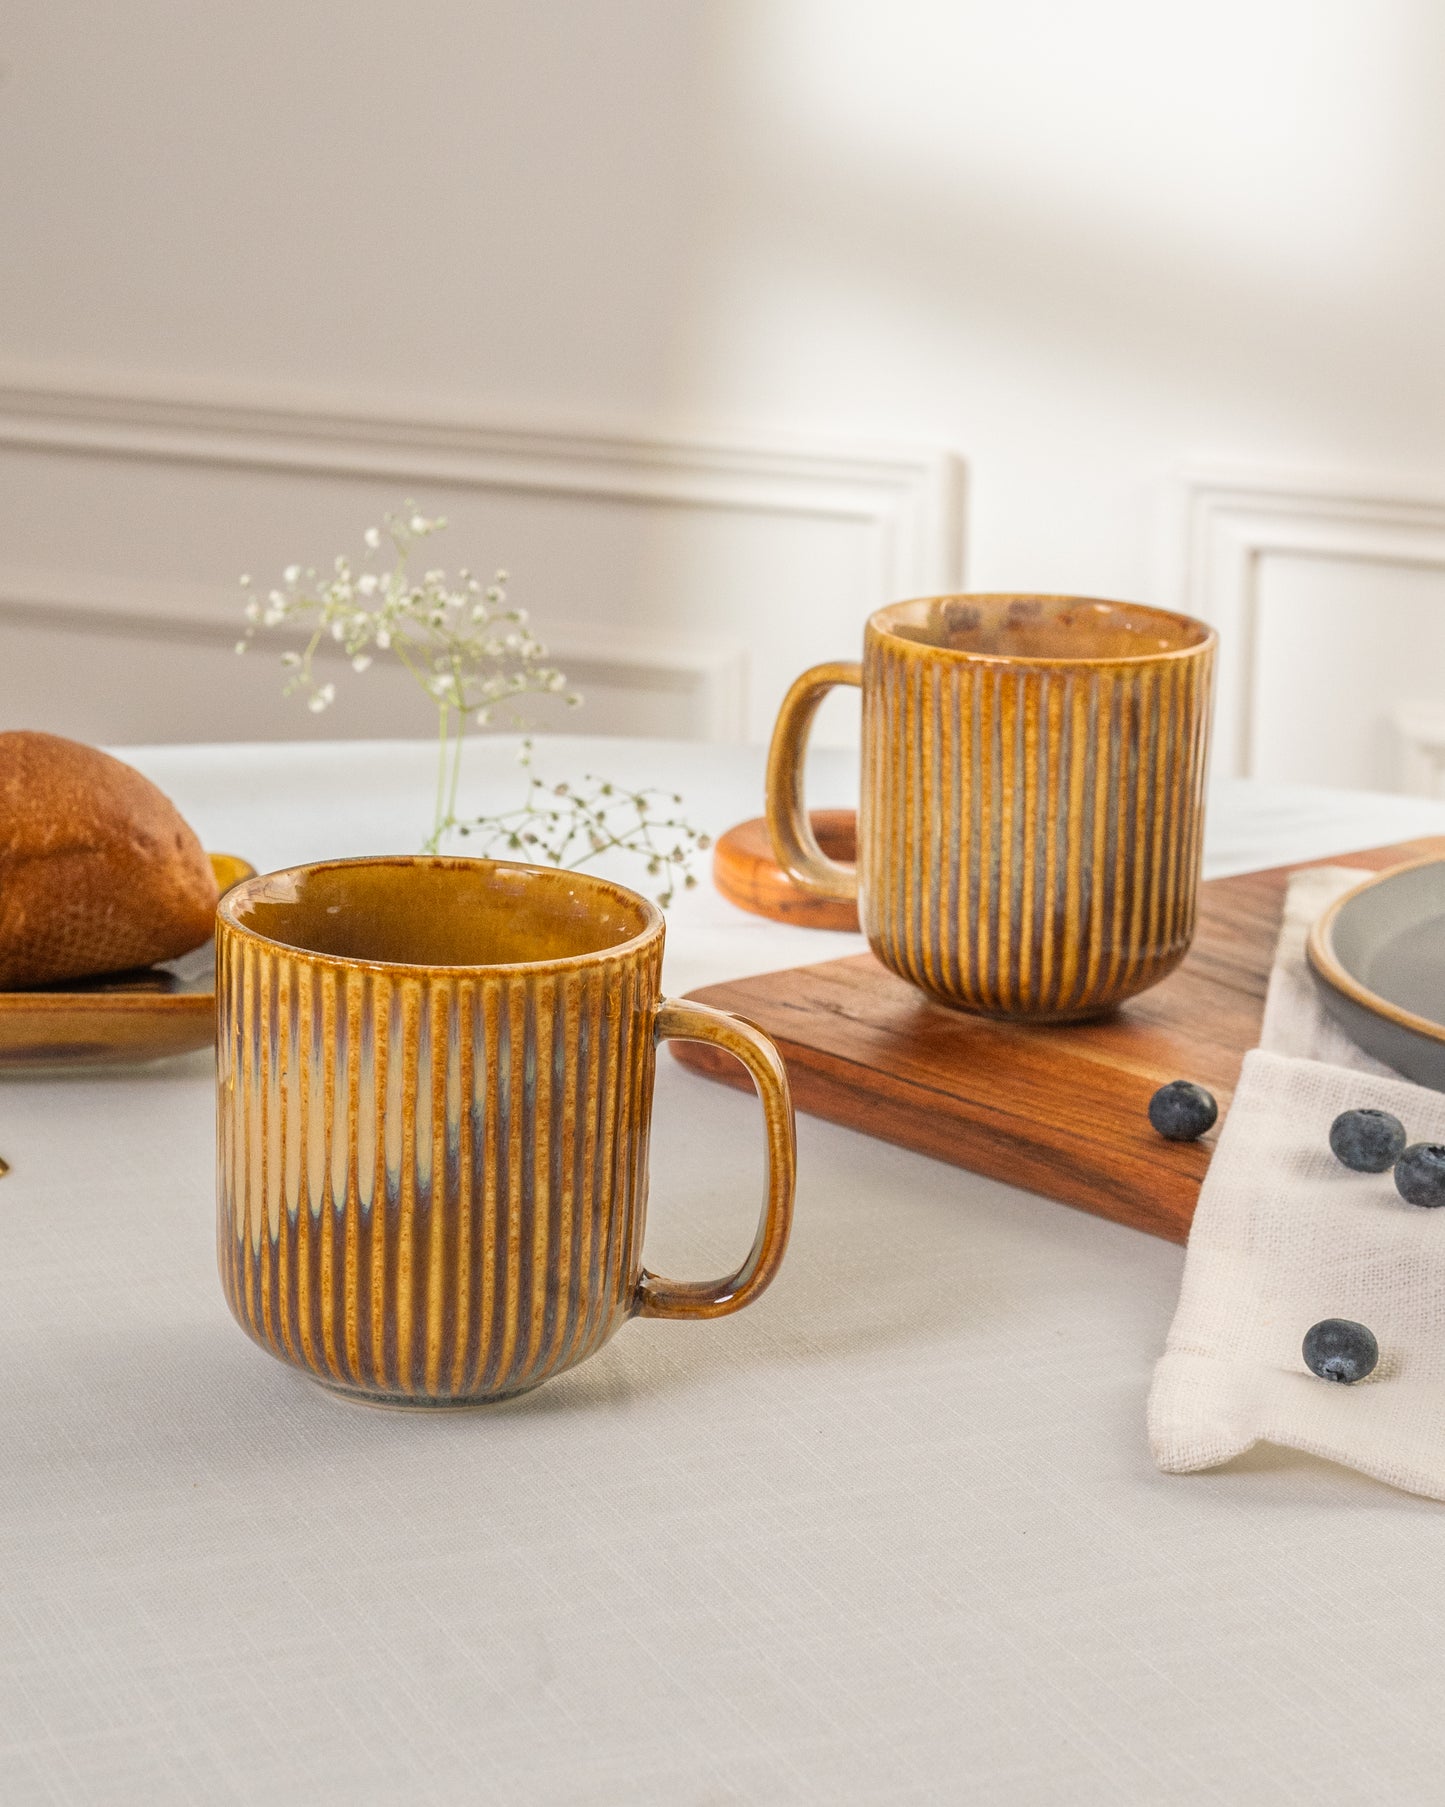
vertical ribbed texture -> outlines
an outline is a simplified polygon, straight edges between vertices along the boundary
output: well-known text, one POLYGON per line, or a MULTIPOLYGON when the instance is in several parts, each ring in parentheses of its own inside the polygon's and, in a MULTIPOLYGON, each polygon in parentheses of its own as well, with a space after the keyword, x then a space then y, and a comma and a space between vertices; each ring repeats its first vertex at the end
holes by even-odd
POLYGON ((217 935, 219 1258, 224 1290, 237 1320, 266 1349, 333 1385, 397 1399, 440 1402, 503 1396, 531 1386, 591 1354, 632 1310, 642 1226, 661 940, 569 969, 434 975, 330 963, 237 932, 222 921, 217 935))
POLYGON ((1052 1020, 1097 1013, 1156 982, 1184 956, 1193 932, 1201 849, 1213 645, 1183 655, 1121 662, 1036 664, 956 658, 869 629, 864 669, 865 803, 860 813, 859 880, 862 923, 877 956, 893 970, 945 1000, 983 1013, 1052 1020))

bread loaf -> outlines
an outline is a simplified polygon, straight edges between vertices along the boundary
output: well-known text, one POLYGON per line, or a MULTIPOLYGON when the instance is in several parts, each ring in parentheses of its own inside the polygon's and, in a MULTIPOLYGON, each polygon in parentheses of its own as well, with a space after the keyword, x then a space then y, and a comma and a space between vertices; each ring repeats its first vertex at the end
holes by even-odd
POLYGON ((0 989, 21 988, 147 965, 176 957, 202 944, 211 934, 218 888, 209 861, 192 831, 162 792, 132 767, 90 746, 37 731, 0 732, 0 989))

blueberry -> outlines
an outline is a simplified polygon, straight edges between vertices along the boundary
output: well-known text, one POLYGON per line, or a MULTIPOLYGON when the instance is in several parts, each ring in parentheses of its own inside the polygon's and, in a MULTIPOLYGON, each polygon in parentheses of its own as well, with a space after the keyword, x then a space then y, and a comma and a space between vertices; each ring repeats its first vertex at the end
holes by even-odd
POLYGON ((1409 1203, 1423 1207, 1445 1207, 1445 1145, 1427 1143, 1417 1143, 1405 1149, 1396 1162, 1394 1172, 1395 1184, 1401 1196, 1409 1203))
POLYGON ((1150 1123, 1159 1134, 1170 1140, 1188 1141, 1197 1139, 1213 1126, 1218 1116, 1217 1102, 1209 1092, 1195 1083, 1185 1080, 1177 1080, 1160 1087, 1151 1098, 1148 1109, 1150 1123))
POLYGON ((1362 1380, 1375 1369, 1379 1355, 1378 1344, 1372 1332, 1361 1323, 1332 1317, 1314 1324, 1303 1338, 1302 1358, 1313 1373, 1325 1380, 1348 1384, 1362 1380))
POLYGON ((1358 1172, 1381 1173, 1391 1168, 1406 1148, 1407 1135, 1403 1124, 1390 1113, 1376 1108, 1362 1108, 1345 1111, 1334 1119, 1329 1134, 1331 1151, 1344 1166, 1358 1172))

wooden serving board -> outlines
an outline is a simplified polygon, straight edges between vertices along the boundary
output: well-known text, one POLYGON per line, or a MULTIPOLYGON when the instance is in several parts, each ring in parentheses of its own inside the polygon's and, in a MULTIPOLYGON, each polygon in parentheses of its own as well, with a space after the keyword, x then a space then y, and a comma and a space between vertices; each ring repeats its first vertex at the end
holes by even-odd
MULTIPOLYGON (((1185 1240, 1217 1130, 1196 1144, 1167 1143, 1147 1124, 1147 1103, 1157 1086, 1180 1077, 1206 1085, 1226 1110, 1245 1053, 1257 1044, 1289 867, 1206 882, 1192 952, 1174 974, 1106 1019, 1085 1025, 1029 1026, 972 1017, 934 1003, 866 954, 705 987, 689 995, 752 1020, 775 1040, 784 1058, 798 1109, 1172 1240, 1185 1240)), ((1445 837, 1432 837, 1307 863, 1379 868, 1445 851, 1445 837)), ((673 1054, 689 1068, 745 1089, 750 1083, 739 1064, 698 1044, 672 1042, 673 1054)))

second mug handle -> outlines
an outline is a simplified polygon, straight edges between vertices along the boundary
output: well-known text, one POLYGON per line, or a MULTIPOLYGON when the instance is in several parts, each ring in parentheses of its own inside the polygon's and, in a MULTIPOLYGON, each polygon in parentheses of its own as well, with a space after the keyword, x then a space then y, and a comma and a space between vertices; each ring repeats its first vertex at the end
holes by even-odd
POLYGON ((810 825, 804 799, 803 765, 812 723, 825 694, 838 685, 862 686, 862 666, 857 662, 832 662, 812 667, 795 681, 784 698, 775 723, 768 758, 765 799, 766 818, 776 860, 799 890, 815 897, 851 902, 857 898, 857 865, 834 861, 823 854, 810 825))

